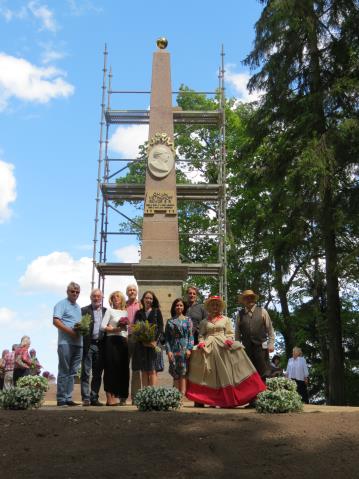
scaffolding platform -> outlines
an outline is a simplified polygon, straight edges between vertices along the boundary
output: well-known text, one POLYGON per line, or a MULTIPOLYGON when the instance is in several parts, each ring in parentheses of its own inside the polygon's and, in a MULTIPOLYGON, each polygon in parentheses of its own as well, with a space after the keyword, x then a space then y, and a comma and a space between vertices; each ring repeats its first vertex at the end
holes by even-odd
MULTIPOLYGON (((221 110, 205 111, 185 111, 174 109, 173 114, 173 120, 175 124, 201 125, 202 126, 219 126, 221 123, 223 114, 221 110)), ((109 109, 105 111, 106 124, 149 124, 149 120, 150 114, 149 110, 115 110, 109 109)))
MULTIPOLYGON (((145 192, 145 184, 107 183, 101 183, 101 189, 103 196, 106 201, 113 201, 118 202, 126 200, 129 201, 139 201, 144 200, 145 192)), ((222 194, 222 187, 218 184, 177 184, 177 200, 215 201, 219 200, 222 194)))
MULTIPOLYGON (((102 277, 107 276, 129 276, 133 275, 133 266, 135 267, 141 265, 140 263, 96 263, 97 270, 102 277)), ((177 266, 188 269, 188 276, 212 276, 217 277, 221 275, 223 268, 221 264, 217 263, 212 264, 188 263, 181 263, 177 266)), ((154 266, 148 265, 152 269, 154 266)), ((161 265, 156 265, 157 269, 161 265)))

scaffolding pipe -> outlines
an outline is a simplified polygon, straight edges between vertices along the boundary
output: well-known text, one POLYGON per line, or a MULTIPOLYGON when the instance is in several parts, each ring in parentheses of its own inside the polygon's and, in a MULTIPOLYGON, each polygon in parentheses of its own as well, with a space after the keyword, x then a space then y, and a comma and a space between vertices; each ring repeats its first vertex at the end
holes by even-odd
POLYGON ((226 195, 227 197, 226 188, 226 126, 225 103, 225 91, 224 74, 225 76, 224 61, 225 54, 223 45, 222 43, 221 54, 221 68, 220 83, 221 93, 220 97, 221 99, 222 121, 221 135, 222 139, 222 150, 221 154, 222 158, 222 165, 223 209, 223 295, 227 305, 228 301, 227 294, 228 294, 227 273, 227 246, 226 242, 227 238, 227 206, 226 195))
MULTIPOLYGON (((104 221, 105 219, 104 225, 105 229, 104 230, 104 235, 103 262, 106 263, 107 257, 107 245, 108 241, 107 237, 108 223, 109 225, 108 216, 108 210, 109 206, 107 201, 105 201, 105 214, 104 221)), ((108 179, 110 170, 109 169, 108 155, 109 133, 109 126, 108 123, 106 128, 105 151, 105 156, 104 179, 104 183, 108 183, 108 179)), ((110 66, 108 81, 108 93, 107 110, 110 109, 110 104, 111 94, 110 94, 112 82, 112 66, 110 66)), ((102 278, 102 291, 104 295, 105 281, 105 275, 102 278)))
POLYGON ((91 290, 93 290, 95 285, 95 279, 97 239, 98 230, 99 214, 99 208, 101 189, 101 172, 102 164, 103 128, 105 124, 105 104, 106 86, 107 64, 107 55, 108 57, 107 45, 105 44, 104 54, 103 73, 102 91, 101 110, 100 128, 99 149, 98 163, 97 186, 97 190, 95 202, 96 206, 95 210, 94 229, 93 250, 91 286, 91 290))

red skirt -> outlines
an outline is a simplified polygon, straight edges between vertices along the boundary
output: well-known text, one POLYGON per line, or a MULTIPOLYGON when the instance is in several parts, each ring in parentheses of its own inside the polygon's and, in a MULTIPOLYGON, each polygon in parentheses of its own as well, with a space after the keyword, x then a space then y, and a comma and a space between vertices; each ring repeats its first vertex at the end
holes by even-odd
POLYGON ((244 405, 254 400, 258 393, 263 391, 267 388, 257 372, 255 372, 250 376, 239 384, 235 385, 228 385, 224 387, 214 388, 204 385, 192 383, 191 381, 187 380, 187 386, 186 397, 194 402, 226 408, 231 408, 244 405))

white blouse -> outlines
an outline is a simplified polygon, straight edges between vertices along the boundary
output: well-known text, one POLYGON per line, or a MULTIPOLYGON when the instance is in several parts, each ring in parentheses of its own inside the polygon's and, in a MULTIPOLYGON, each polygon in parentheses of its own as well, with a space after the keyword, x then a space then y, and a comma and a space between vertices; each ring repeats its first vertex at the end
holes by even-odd
MULTIPOLYGON (((122 310, 114 309, 109 307, 106 312, 102 320, 101 326, 100 330, 105 331, 106 326, 112 326, 117 329, 118 325, 118 322, 121 318, 128 317, 127 310, 122 310)), ((118 331, 108 331, 105 333, 109 336, 117 336, 128 337, 127 325, 124 330, 118 331)))
POLYGON ((308 376, 309 375, 306 361, 303 356, 299 356, 295 359, 291 357, 288 362, 286 374, 289 379, 296 379, 302 381, 304 381, 308 376))

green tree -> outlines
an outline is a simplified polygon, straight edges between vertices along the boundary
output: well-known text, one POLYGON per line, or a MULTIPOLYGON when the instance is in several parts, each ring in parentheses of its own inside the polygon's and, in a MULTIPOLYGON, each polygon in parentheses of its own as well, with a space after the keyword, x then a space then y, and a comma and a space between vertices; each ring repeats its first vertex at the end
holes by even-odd
MULTIPOLYGON (((316 230, 316 236, 319 240, 319 247, 323 252, 325 263, 326 313, 329 347, 329 403, 334 404, 344 404, 344 363, 342 341, 341 305, 339 291, 340 265, 339 238, 344 228, 349 225, 341 207, 343 199, 351 201, 348 190, 357 190, 357 172, 354 158, 346 154, 344 140, 349 125, 358 130, 358 93, 359 89, 358 60, 359 47, 357 26, 359 19, 358 2, 353 0, 269 0, 263 1, 264 9, 256 25, 256 37, 253 50, 244 62, 258 71, 252 76, 249 85, 251 89, 257 88, 264 92, 260 105, 255 115, 257 143, 262 145, 265 138, 277 142, 281 139, 287 146, 287 156, 277 155, 277 161, 282 164, 284 178, 290 180, 297 189, 297 205, 302 204, 316 230)), ((353 140, 350 149, 357 150, 357 140, 353 140)))

